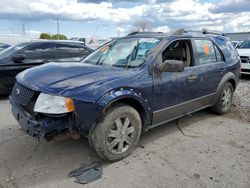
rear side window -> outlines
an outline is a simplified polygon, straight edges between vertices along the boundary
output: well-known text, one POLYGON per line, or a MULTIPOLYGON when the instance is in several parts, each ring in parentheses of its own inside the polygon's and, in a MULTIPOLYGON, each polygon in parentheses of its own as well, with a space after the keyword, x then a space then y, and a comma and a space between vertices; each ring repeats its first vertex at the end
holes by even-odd
POLYGON ((89 54, 89 50, 88 49, 83 47, 84 46, 69 44, 56 44, 55 53, 55 59, 61 61, 80 61, 89 54))
POLYGON ((194 41, 196 49, 196 60, 199 66, 200 65, 209 64, 223 61, 223 57, 221 53, 217 47, 209 40, 203 39, 195 39, 194 41))
POLYGON ((216 60, 217 62, 221 62, 224 61, 223 57, 217 46, 214 45, 216 56, 216 60))
POLYGON ((235 49, 232 43, 230 43, 232 42, 228 40, 227 42, 226 40, 226 46, 227 50, 229 53, 231 59, 236 60, 238 59, 238 53, 235 49))
POLYGON ((90 54, 91 51, 83 46, 82 45, 79 49, 79 53, 81 58, 83 58, 90 54))

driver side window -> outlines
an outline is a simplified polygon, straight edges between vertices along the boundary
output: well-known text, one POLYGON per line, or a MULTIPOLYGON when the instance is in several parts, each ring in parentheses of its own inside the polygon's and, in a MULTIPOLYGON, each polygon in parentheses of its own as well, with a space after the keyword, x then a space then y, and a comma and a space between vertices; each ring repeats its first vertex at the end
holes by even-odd
POLYGON ((183 61, 183 62, 186 68, 187 67, 193 66, 193 63, 191 53, 191 42, 188 40, 180 40, 172 42, 163 52, 162 55, 162 62, 166 61, 167 60, 176 60, 183 61))
POLYGON ((24 56, 25 54, 26 60, 43 60, 47 59, 49 54, 50 54, 50 49, 51 47, 49 43, 45 43, 43 44, 38 44, 27 47, 23 52, 24 56))

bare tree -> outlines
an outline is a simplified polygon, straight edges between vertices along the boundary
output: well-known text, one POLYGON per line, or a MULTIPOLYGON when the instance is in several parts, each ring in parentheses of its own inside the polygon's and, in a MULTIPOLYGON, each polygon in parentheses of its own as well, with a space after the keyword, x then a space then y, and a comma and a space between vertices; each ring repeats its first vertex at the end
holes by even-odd
POLYGON ((143 20, 138 22, 134 25, 136 26, 138 31, 143 32, 147 30, 149 30, 149 23, 145 20, 143 20))

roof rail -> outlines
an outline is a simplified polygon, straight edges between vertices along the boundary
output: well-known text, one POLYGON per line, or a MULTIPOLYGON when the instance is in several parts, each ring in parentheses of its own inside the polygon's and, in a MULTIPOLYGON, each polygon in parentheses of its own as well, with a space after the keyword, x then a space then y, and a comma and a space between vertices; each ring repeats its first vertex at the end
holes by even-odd
POLYGON ((127 35, 128 36, 135 35, 139 32, 137 31, 133 32, 132 32, 127 35))
POLYGON ((136 32, 132 32, 127 35, 128 36, 130 36, 138 34, 152 34, 156 33, 161 34, 164 32, 144 32, 134 31, 136 32))
POLYGON ((208 34, 212 34, 225 36, 226 35, 222 32, 209 30, 205 28, 202 28, 202 31, 188 30, 187 30, 183 28, 181 29, 179 29, 174 32, 173 35, 183 35, 185 33, 197 33, 208 34))
POLYGON ((222 32, 211 30, 206 29, 208 28, 202 28, 202 33, 205 34, 212 34, 225 36, 226 35, 222 32))

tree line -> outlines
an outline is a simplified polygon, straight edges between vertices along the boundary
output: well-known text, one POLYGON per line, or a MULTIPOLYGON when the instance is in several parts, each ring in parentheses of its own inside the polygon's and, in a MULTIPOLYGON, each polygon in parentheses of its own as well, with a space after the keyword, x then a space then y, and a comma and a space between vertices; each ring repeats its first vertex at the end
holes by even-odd
POLYGON ((59 34, 51 35, 47 33, 41 33, 39 38, 42 39, 57 40, 67 40, 67 37, 65 35, 59 34))

